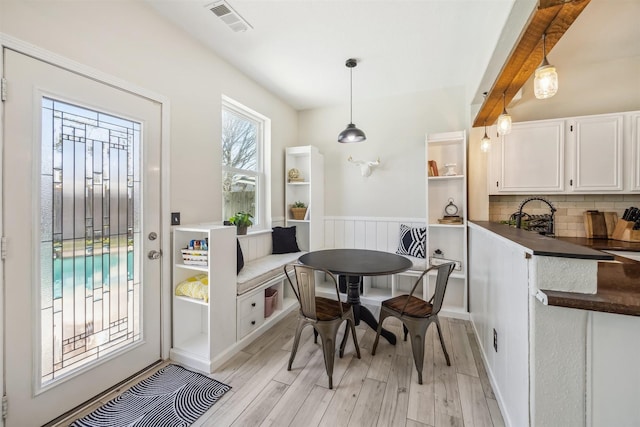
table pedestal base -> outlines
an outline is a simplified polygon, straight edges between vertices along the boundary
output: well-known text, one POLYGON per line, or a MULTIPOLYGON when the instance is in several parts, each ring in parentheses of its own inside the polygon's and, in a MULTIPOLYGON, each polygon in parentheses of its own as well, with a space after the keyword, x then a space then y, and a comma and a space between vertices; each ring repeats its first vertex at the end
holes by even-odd
MULTIPOLYGON (((347 301, 352 307, 354 313, 355 325, 359 325, 360 320, 364 321, 367 325, 375 331, 377 331, 378 326, 378 322, 368 308, 361 305, 360 298, 359 281, 352 283, 347 276, 347 301)), ((381 334, 390 344, 395 345, 396 343, 396 338, 395 334, 383 328, 382 329, 381 334)), ((347 324, 340 348, 348 336, 348 331, 349 327, 347 324)), ((340 352, 340 358, 344 355, 340 352)))

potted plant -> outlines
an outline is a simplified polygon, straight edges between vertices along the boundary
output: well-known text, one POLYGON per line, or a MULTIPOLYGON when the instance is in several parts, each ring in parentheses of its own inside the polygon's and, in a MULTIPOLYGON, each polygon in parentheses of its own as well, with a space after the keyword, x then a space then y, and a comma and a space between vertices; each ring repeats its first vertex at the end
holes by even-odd
POLYGON ((292 204, 291 208, 291 212, 294 220, 303 220, 305 217, 307 209, 307 205, 303 202, 299 201, 297 201, 292 204))
POLYGON ((253 224, 252 219, 253 218, 252 214, 245 212, 241 211, 237 213, 228 219, 229 223, 236 225, 237 229, 237 235, 245 235, 247 232, 247 228, 253 224))

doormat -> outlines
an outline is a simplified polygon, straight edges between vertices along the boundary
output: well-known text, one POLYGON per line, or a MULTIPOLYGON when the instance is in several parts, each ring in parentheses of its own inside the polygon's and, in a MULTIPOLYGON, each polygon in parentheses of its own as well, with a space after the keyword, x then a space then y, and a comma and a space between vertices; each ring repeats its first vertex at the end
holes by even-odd
POLYGON ((228 391, 231 387, 201 374, 186 369, 176 365, 170 364, 148 378, 135 385, 120 395, 86 416, 73 422, 69 427, 103 427, 134 426, 138 427, 147 426, 160 427, 189 426, 201 416, 219 399, 228 391))

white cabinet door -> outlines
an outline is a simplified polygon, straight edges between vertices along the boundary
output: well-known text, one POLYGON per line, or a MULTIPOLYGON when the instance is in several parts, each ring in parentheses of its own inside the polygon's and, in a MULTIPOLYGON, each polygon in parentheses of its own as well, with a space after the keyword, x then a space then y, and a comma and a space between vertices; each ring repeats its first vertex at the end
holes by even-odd
POLYGON ((541 121, 514 124, 511 133, 504 136, 500 145, 499 161, 498 190, 495 194, 508 193, 556 193, 564 191, 564 163, 565 141, 564 120, 547 120, 541 121))
POLYGON ((572 145, 572 171, 569 184, 572 191, 585 191, 590 192, 619 191, 623 189, 622 171, 623 141, 622 135, 623 127, 623 118, 621 114, 575 118, 569 122, 572 145))
POLYGON ((632 155, 632 178, 631 191, 640 191, 640 113, 635 113, 630 115, 631 131, 631 149, 630 151, 632 155))

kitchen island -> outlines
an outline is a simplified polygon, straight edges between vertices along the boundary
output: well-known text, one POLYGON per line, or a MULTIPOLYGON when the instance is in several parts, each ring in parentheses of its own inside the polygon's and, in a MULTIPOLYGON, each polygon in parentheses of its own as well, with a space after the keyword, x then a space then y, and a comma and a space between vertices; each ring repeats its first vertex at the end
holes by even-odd
MULTIPOLYGON (((570 306, 567 301, 603 297, 603 278, 619 284, 619 277, 611 272, 624 270, 613 255, 560 239, 554 239, 504 225, 486 222, 469 222, 470 316, 488 369, 488 373, 507 424, 514 426, 633 425, 640 417, 640 375, 634 355, 640 352, 639 339, 640 317, 593 312, 595 305, 570 306)), ((633 280, 637 266, 629 261, 630 283, 640 283, 633 280)), ((623 313, 610 309, 615 305, 608 301, 607 312, 623 313)))

